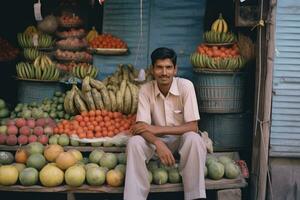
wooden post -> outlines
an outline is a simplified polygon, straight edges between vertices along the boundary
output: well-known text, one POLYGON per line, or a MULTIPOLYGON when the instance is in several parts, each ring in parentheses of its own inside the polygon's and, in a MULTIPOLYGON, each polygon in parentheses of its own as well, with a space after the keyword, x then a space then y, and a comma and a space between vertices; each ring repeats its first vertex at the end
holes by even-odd
POLYGON ((75 195, 73 192, 67 192, 67 200, 76 200, 75 195))
POLYGON ((216 200, 240 200, 242 199, 241 190, 239 189, 227 189, 225 190, 219 190, 217 191, 217 195, 216 200))

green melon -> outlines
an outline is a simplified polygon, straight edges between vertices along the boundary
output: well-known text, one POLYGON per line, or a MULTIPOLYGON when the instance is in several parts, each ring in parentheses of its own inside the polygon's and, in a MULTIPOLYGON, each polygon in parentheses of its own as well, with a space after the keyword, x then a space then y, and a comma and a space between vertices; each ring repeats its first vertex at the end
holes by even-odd
POLYGON ((0 152, 0 164, 7 165, 13 163, 14 159, 14 157, 12 153, 11 152, 1 151, 0 152))
POLYGON ((219 158, 218 156, 218 161, 224 165, 224 166, 228 163, 232 163, 233 161, 230 157, 226 156, 220 156, 219 158))
POLYGON ((170 169, 169 168, 168 175, 168 179, 170 183, 180 183, 181 181, 181 175, 179 173, 178 169, 174 168, 170 169))
POLYGON ((26 168, 20 173, 19 178, 20 183, 25 186, 31 186, 37 184, 38 180, 38 175, 39 175, 37 170, 34 168, 28 167, 30 168, 26 168))
POLYGON ((100 162, 100 166, 105 167, 107 167, 108 169, 112 169, 117 165, 118 159, 117 161, 117 156, 113 153, 105 153, 101 158, 99 164, 100 162))
POLYGON ((33 154, 28 157, 30 158, 28 158, 26 163, 27 167, 31 167, 36 169, 39 170, 43 168, 46 164, 46 160, 44 156, 40 154, 33 154))
POLYGON ((121 164, 126 164, 127 158, 125 153, 120 153, 118 154, 117 155, 118 163, 121 164))
POLYGON ((222 179, 222 178, 224 175, 224 168, 223 164, 222 164, 218 162, 211 162, 208 166, 208 174, 209 178, 213 179, 214 180, 218 180, 222 179))
POLYGON ((89 154, 89 158, 90 162, 94 163, 98 163, 97 164, 101 161, 100 160, 105 153, 103 150, 96 149, 94 150, 89 154))
POLYGON ((29 155, 36 154, 43 154, 44 150, 44 148, 43 144, 42 144, 38 142, 33 142, 29 144, 26 147, 26 149, 29 155))
POLYGON ((94 186, 102 186, 100 185, 104 184, 106 176, 106 172, 102 169, 99 167, 90 167, 92 168, 88 168, 86 174, 86 179, 88 184, 94 186))
POLYGON ((234 179, 238 177, 240 174, 240 169, 236 164, 232 163, 227 163, 225 166, 225 177, 230 179, 234 179))
POLYGON ((69 185, 74 187, 78 187, 80 186, 84 183, 86 174, 84 167, 83 167, 79 165, 74 165, 67 169, 64 175, 65 176, 65 180, 68 186, 69 185))
POLYGON ((119 164, 113 169, 121 171, 125 176, 126 173, 126 165, 122 164, 119 164))
POLYGON ((152 173, 153 173, 153 180, 155 184, 160 185, 167 183, 168 179, 168 174, 166 170, 161 168, 156 168, 158 169, 154 169, 152 173))

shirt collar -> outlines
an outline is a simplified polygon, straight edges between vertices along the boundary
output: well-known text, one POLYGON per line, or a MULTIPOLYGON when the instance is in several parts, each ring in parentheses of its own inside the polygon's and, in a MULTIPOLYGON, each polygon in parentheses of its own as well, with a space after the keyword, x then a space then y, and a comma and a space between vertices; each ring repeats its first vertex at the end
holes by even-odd
MULTIPOLYGON (((177 82, 174 76, 173 79, 169 92, 170 93, 176 96, 179 96, 179 91, 177 86, 177 82)), ((157 82, 158 81, 154 81, 154 88, 155 96, 157 96, 161 93, 158 87, 157 82)))

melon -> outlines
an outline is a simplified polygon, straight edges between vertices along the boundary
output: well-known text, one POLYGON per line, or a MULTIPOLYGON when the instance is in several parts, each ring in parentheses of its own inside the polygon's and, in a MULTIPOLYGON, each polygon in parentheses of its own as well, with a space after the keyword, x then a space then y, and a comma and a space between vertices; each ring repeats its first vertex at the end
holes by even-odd
POLYGON ((155 184, 160 185, 167 183, 168 179, 168 174, 166 170, 161 168, 156 168, 158 169, 155 169, 152 171, 153 175, 153 180, 155 184))
POLYGON ((28 158, 26 163, 27 167, 31 167, 36 169, 39 170, 43 168, 46 163, 46 161, 45 157, 41 154, 33 154, 28 157, 30 158, 28 158))
POLYGON ((10 164, 14 161, 14 157, 12 153, 11 152, 1 151, 0 152, 0 164, 1 164, 5 165, 10 164))
POLYGON ((79 146, 79 141, 72 139, 70 139, 70 142, 71 146, 79 146))
POLYGON ((152 173, 153 171, 154 170, 158 168, 158 161, 152 160, 150 160, 147 165, 148 171, 149 169, 152 173))
POLYGON ((75 158, 77 161, 81 161, 83 158, 83 157, 80 151, 75 149, 71 149, 66 152, 68 152, 72 154, 75 158))
POLYGON ((13 185, 17 182, 18 178, 18 171, 16 167, 12 165, 4 165, 0 167, 0 185, 4 185, 6 186, 13 185))
POLYGON ((44 151, 44 155, 47 161, 54 162, 60 153, 64 152, 64 150, 62 146, 55 144, 51 144, 46 146, 44 151))
POLYGON ((218 156, 218 161, 224 165, 224 167, 227 163, 231 163, 234 161, 232 159, 227 156, 220 156, 219 158, 218 156))
POLYGON ((126 173, 126 165, 122 164, 119 164, 113 169, 121 171, 125 176, 126 173))
POLYGON ((100 162, 100 166, 105 167, 109 168, 107 169, 112 169, 116 166, 118 161, 117 160, 117 156, 113 153, 105 153, 101 158, 99 164, 100 162))
POLYGON ((106 172, 102 169, 99 167, 89 167, 91 168, 87 168, 86 175, 86 179, 88 184, 94 186, 102 186, 100 185, 104 184, 105 180, 105 176, 106 172))
POLYGON ((44 147, 41 143, 37 142, 33 142, 29 144, 26 147, 27 153, 30 155, 39 153, 37 154, 43 154, 44 148, 44 147))
POLYGON ((170 183, 180 183, 181 181, 181 177, 179 173, 178 169, 174 168, 170 169, 169 168, 168 175, 168 179, 170 183))
POLYGON ((26 165, 22 163, 13 163, 12 165, 16 167, 20 175, 20 171, 21 173, 26 167, 26 165))
POLYGON ((214 180, 218 180, 222 179, 222 178, 224 175, 224 168, 223 164, 222 164, 218 162, 211 162, 208 166, 208 174, 209 178, 213 179, 214 180))
POLYGON ((28 158, 28 156, 27 151, 23 148, 21 148, 17 150, 15 154, 15 161, 18 163, 26 163, 28 158))
POLYGON ((30 168, 26 168, 20 173, 19 178, 19 182, 20 180, 21 185, 27 186, 31 186, 37 184, 38 180, 38 171, 34 168, 28 167, 30 168))
POLYGON ((113 187, 118 187, 122 185, 123 185, 124 181, 124 175, 121 171, 112 169, 113 170, 109 170, 106 175, 106 180, 107 184, 113 187))
POLYGON ((121 164, 126 164, 127 158, 126 154, 124 153, 121 153, 117 154, 118 163, 121 164))
POLYGON ((78 187, 82 185, 84 183, 86 174, 84 167, 83 167, 79 165, 74 165, 67 169, 65 173, 65 178, 66 184, 74 187, 78 187))
POLYGON ((58 144, 62 146, 65 146, 69 145, 70 140, 68 136, 65 134, 63 134, 59 136, 58 140, 58 144))
POLYGON ((230 179, 234 179, 238 177, 240 174, 240 169, 236 164, 232 163, 227 163, 225 166, 225 177, 230 179))
POLYGON ((52 164, 48 164, 43 168, 42 169, 39 174, 39 178, 42 185, 48 187, 52 187, 56 186, 61 185, 64 179, 64 172, 55 165, 56 164, 50 163, 52 164))
POLYGON ((208 170, 206 165, 204 168, 204 175, 206 178, 208 174, 208 170))
POLYGON ((207 156, 206 161, 206 166, 207 166, 212 162, 216 162, 219 160, 214 156, 207 156))
POLYGON ((58 157, 57 157, 55 161, 57 165, 60 169, 65 170, 70 167, 76 164, 77 160, 76 159, 71 153, 67 152, 64 152, 60 153, 58 157))
POLYGON ((84 166, 86 171, 90 168, 95 167, 99 167, 99 165, 95 163, 89 163, 84 166))
POLYGON ((97 163, 99 163, 101 158, 105 153, 103 150, 96 149, 94 150, 89 154, 89 158, 90 162, 95 163, 99 164, 97 163))

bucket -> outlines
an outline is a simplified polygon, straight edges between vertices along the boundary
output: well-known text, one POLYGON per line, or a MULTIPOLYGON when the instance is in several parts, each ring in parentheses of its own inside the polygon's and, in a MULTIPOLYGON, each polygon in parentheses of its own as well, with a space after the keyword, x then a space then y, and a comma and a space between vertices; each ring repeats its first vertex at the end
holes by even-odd
POLYGON ((238 113, 243 112, 244 108, 245 82, 246 74, 243 72, 220 72, 203 71, 199 72, 195 72, 194 82, 198 103, 200 113, 238 113))
POLYGON ((43 99, 53 97, 55 91, 56 92, 57 91, 64 92, 65 90, 64 84, 59 82, 49 81, 40 81, 22 80, 18 80, 18 90, 17 94, 18 102, 25 103, 37 102, 42 102, 43 99))

